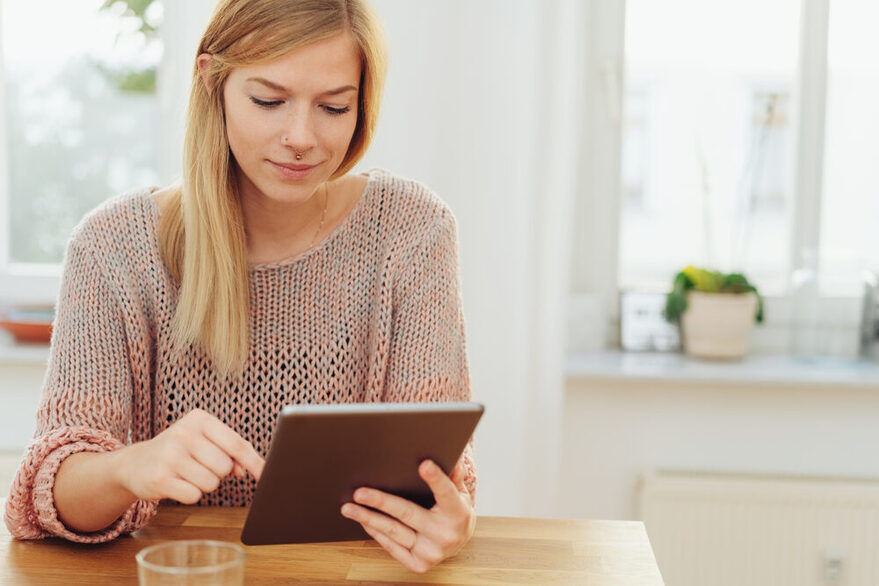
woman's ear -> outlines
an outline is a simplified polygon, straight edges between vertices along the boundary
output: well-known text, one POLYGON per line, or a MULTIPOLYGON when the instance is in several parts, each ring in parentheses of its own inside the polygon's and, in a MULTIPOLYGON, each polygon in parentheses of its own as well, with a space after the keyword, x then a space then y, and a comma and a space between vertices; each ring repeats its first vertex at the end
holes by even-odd
POLYGON ((212 90, 212 84, 210 80, 209 70, 211 65, 211 62, 213 58, 211 54, 207 53, 202 53, 197 58, 197 62, 196 62, 200 77, 209 95, 212 90))

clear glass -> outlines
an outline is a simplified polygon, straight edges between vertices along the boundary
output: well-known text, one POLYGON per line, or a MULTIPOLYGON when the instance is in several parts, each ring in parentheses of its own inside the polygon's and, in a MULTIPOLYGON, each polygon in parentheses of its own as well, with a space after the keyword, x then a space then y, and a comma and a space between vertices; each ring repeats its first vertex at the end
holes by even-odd
POLYGON ((244 584, 245 553, 243 548, 233 543, 207 540, 186 540, 163 543, 143 549, 137 555, 139 586, 240 586, 244 584))
POLYGON ((625 86, 622 157, 622 186, 620 248, 620 286, 624 289, 668 289, 675 273, 690 263, 728 271, 743 271, 765 295, 786 292, 791 268, 791 210, 794 180, 795 82, 798 63, 800 0, 709 2, 702 0, 628 0, 626 5, 625 86))
POLYGON ((10 261, 24 263, 59 263, 72 229, 85 213, 109 197, 130 189, 158 184, 159 108, 155 90, 156 69, 162 53, 157 31, 162 15, 160 0, 141 2, 116 2, 104 8, 105 0, 2 0, 2 84, 5 106, 5 135, 0 137, 7 145, 9 177, 0 178, 8 184, 11 233, 2 232, 2 237, 9 237, 10 261))
MULTIPOLYGON (((876 160, 876 138, 879 134, 879 37, 874 28, 879 19, 879 3, 875 0, 835 0, 829 4, 828 71, 824 178, 821 235, 821 270, 850 265, 879 272, 879 167, 876 160)), ((843 295, 844 291, 831 291, 827 293, 843 295)))

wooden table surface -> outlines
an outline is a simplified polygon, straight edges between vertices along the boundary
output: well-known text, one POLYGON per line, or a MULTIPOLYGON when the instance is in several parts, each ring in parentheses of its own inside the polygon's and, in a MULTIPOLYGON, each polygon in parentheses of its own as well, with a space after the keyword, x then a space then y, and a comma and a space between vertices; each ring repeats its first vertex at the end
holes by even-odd
MULTIPOLYGON (((659 586, 663 584, 643 523, 624 521, 551 520, 511 518, 479 517, 474 537, 462 552, 422 575, 408 572, 373 541, 354 541, 334 543, 246 547, 246 584, 312 583, 453 584, 582 584, 594 586, 659 586)), ((0 584, 78 585, 136 584, 136 553, 144 547, 167 540, 186 539, 216 539, 240 543, 240 532, 246 516, 246 509, 172 506, 165 505, 146 528, 103 545, 75 544, 56 539, 33 542, 14 541, 0 522, 0 584)))

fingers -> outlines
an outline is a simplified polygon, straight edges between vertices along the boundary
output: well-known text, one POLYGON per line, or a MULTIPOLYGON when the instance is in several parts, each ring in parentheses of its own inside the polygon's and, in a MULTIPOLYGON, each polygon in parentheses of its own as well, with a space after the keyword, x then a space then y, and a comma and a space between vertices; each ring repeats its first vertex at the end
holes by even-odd
POLYGON ((218 487, 220 482, 223 477, 217 475, 212 471, 191 457, 188 457, 181 460, 177 466, 177 473, 181 479, 193 485, 203 493, 209 493, 214 491, 218 487))
POLYGON ((180 478, 172 478, 167 481, 165 487, 165 495, 162 497, 172 499, 184 504, 195 504, 202 498, 203 492, 198 488, 192 484, 180 478))
POLYGON ((259 480, 265 463, 263 459, 250 443, 239 435, 233 430, 214 416, 204 412, 207 417, 202 417, 201 423, 203 432, 206 437, 237 462, 257 480, 259 480))
POLYGON ((362 487, 354 492, 355 503, 346 503, 341 509, 343 516, 359 522, 369 534, 396 559, 409 569, 416 572, 423 572, 450 556, 455 554, 469 541, 475 526, 475 517, 469 495, 463 487, 464 469, 462 464, 457 464, 450 479, 434 462, 426 460, 419 467, 419 474, 433 492, 437 504, 429 511, 405 499, 374 489, 362 487))
POLYGON ((365 528, 369 528, 378 531, 387 536, 408 550, 415 546, 417 535, 413 529, 397 520, 381 513, 350 503, 346 503, 341 510, 343 516, 358 522, 365 528))
POLYGON ((383 533, 371 527, 363 526, 366 532, 393 557, 411 571, 418 573, 425 573, 430 567, 430 565, 419 559, 410 551, 383 533))
POLYGON ((459 492, 464 497, 471 508, 473 505, 473 497, 465 483, 466 474, 463 462, 459 460, 459 461, 456 465, 450 478, 459 492))
POLYGON ((440 548, 428 539, 419 539, 419 535, 398 523, 387 523, 381 519, 383 515, 349 503, 343 506, 343 514, 361 523, 365 531, 396 559, 413 572, 422 573, 439 563, 446 557, 440 548))
POLYGON ((466 491, 466 488, 464 484, 464 478, 465 474, 462 462, 458 461, 450 477, 453 483, 460 492, 466 491))
POLYGON ((219 478, 224 478, 234 471, 236 463, 233 459, 215 444, 202 436, 193 441, 189 448, 193 458, 212 472, 219 478))
MULTIPOLYGON (((406 499, 379 490, 362 487, 356 490, 353 496, 356 503, 381 511, 389 516, 398 520, 403 524, 419 532, 424 532, 429 529, 430 521, 429 512, 422 507, 406 499)), ((388 533, 382 526, 378 528, 388 533)), ((384 515, 378 515, 387 519, 384 515)))
POLYGON ((419 467, 418 471, 421 477, 429 486, 439 507, 453 510, 466 508, 461 499, 461 493, 453 481, 431 460, 425 460, 419 467))

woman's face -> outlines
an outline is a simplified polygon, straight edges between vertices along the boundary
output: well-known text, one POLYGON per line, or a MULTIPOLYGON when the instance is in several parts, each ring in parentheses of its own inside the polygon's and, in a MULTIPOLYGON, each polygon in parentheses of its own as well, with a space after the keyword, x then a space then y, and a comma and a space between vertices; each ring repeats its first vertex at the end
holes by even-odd
POLYGON ((347 151, 357 123, 359 83, 361 72, 360 52, 347 32, 296 49, 271 61, 258 65, 236 68, 230 74, 224 87, 224 106, 228 140, 237 165, 242 197, 268 198, 279 203, 301 203, 308 200, 317 189, 340 165, 347 151))

